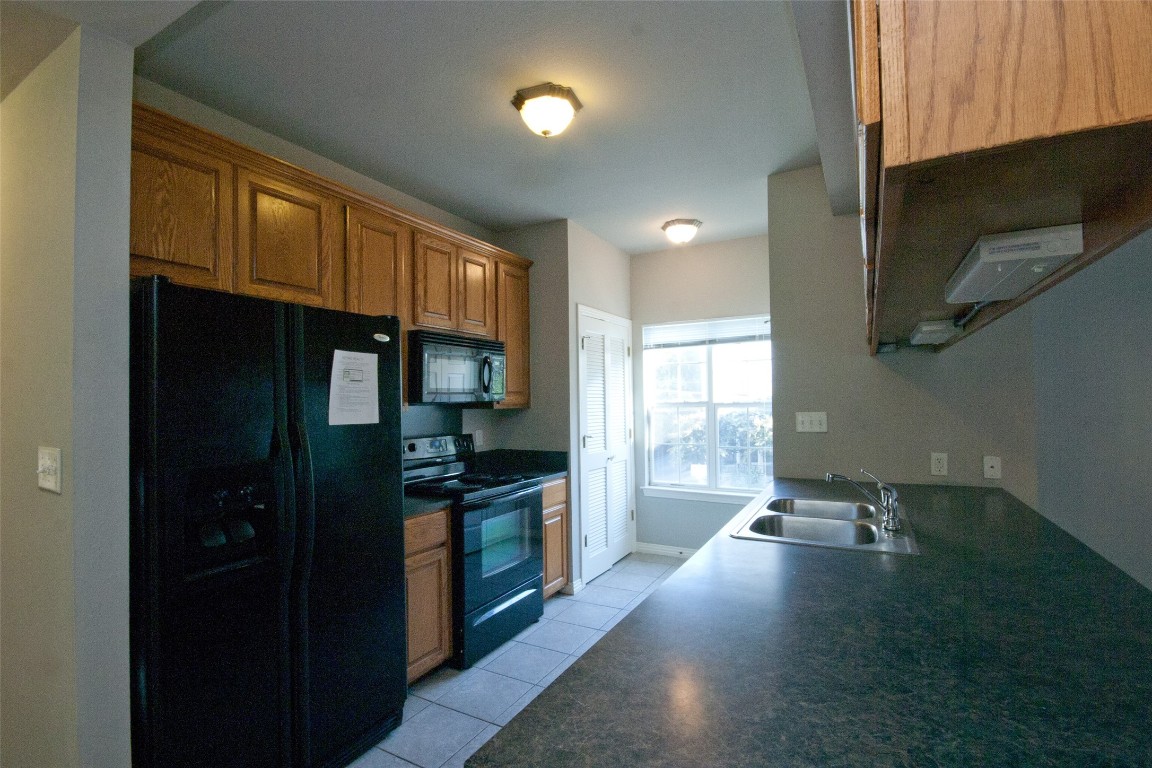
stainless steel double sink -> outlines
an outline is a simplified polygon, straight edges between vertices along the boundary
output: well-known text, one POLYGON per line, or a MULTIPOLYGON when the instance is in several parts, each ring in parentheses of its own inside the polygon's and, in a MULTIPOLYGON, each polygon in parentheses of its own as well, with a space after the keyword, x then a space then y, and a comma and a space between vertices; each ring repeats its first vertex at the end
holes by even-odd
POLYGON ((896 534, 882 530, 881 517, 876 508, 870 504, 852 502, 782 497, 774 497, 753 512, 731 536, 749 540, 901 554, 920 554, 908 517, 903 516, 903 529, 896 534))

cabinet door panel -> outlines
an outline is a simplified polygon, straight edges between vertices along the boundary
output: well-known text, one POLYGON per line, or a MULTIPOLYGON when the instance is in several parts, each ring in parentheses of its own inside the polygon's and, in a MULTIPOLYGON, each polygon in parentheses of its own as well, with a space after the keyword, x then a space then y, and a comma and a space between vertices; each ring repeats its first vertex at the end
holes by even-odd
POLYGON ((456 246, 421 232, 415 234, 413 281, 413 322, 417 325, 453 329, 457 327, 456 296, 458 287, 457 256, 456 246))
POLYGON ((133 141, 131 168, 130 247, 132 275, 160 274, 184 285, 230 291, 232 284, 233 166, 227 161, 145 134, 138 134, 133 141))
POLYGON ((450 589, 447 547, 440 547, 406 559, 408 663, 408 680, 412 681, 445 661, 451 655, 451 626, 450 589))
POLYGON ((460 297, 459 330, 491 337, 496 335, 496 281, 492 258, 461 249, 460 254, 460 297))
POLYGON ((406 319, 408 312, 406 267, 411 251, 412 232, 410 227, 394 219, 363 207, 349 206, 347 210, 347 249, 346 310, 371 315, 395 315, 406 319))
POLYGON ((543 577, 545 597, 552 596, 568 583, 568 558, 569 544, 567 506, 561 506, 544 512, 544 558, 544 570, 543 577))
POLYGON ((506 355, 506 398, 498 407, 505 408, 524 408, 530 405, 529 273, 527 269, 501 262, 497 266, 498 339, 505 343, 506 355))
POLYGON ((336 301, 333 288, 333 255, 336 250, 338 218, 335 200, 323 194, 241 168, 237 180, 239 202, 236 283, 238 292, 271 299, 343 309, 343 300, 336 301))

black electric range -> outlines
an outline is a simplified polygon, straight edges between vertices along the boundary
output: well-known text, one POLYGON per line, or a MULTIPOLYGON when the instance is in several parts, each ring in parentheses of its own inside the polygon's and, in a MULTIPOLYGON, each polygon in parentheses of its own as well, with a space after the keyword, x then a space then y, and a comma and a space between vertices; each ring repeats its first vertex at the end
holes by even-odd
POLYGON ((452 501, 451 525, 453 601, 454 666, 465 669, 539 619, 543 610, 543 498, 541 474, 526 472, 481 472, 474 470, 475 456, 471 435, 417 438, 403 441, 405 495, 448 498, 452 501))

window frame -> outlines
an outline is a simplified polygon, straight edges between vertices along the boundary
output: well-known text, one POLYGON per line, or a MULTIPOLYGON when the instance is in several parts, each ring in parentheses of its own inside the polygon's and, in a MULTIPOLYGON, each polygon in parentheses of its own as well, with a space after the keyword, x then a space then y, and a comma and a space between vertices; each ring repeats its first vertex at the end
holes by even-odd
MULTIPOLYGON (((732 488, 720 486, 720 458, 721 454, 719 412, 725 408, 759 407, 766 410, 771 419, 773 393, 769 384, 768 399, 752 401, 716 401, 714 349, 722 345, 750 342, 768 342, 769 362, 772 354, 770 329, 751 336, 741 336, 730 338, 704 338, 694 342, 690 339, 665 343, 648 344, 649 329, 662 329, 656 333, 666 335, 673 326, 684 325, 699 326, 706 323, 721 324, 725 320, 693 323, 666 323, 644 326, 644 340, 641 363, 645 386, 642 391, 642 408, 645 432, 644 465, 645 476, 644 495, 654 497, 709 500, 742 503, 762 492, 765 486, 757 488, 732 488), (705 414, 707 483, 701 485, 654 481, 656 443, 653 439, 653 416, 661 408, 703 408, 705 414), (649 362, 649 351, 673 346, 688 348, 704 348, 704 375, 707 399, 703 401, 649 402, 654 368, 649 362)), ((731 318, 729 322, 737 321, 770 323, 768 316, 757 316, 749 318, 731 318)), ((767 484, 772 481, 772 464, 770 459, 767 484)), ((774 440, 774 433, 767 446, 771 450, 774 440)))

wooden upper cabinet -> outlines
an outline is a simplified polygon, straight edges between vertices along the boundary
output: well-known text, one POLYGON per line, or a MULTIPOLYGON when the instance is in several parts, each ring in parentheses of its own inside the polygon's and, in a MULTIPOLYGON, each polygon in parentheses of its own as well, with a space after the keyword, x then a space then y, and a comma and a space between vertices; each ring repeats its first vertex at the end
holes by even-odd
POLYGON ((877 0, 852 2, 858 121, 864 127, 875 117, 871 67, 878 61, 881 139, 877 173, 863 161, 862 211, 875 210, 875 217, 863 216, 868 334, 871 351, 906 345, 919 321, 963 321, 962 329, 945 344, 950 345, 1007 314, 1152 226, 1152 1, 1102 2, 1095 0, 877 0), (1016 297, 977 306, 946 303, 945 284, 980 236, 1077 223, 1083 223, 1084 250, 1016 297))
POLYGON ((236 291, 244 294, 282 301, 339 309, 343 309, 343 268, 340 207, 336 198, 288 180, 240 167, 237 172, 237 248, 236 291), (339 272, 333 267, 338 251, 341 255, 339 272))
POLYGON ((459 330, 489 337, 496 336, 496 281, 493 258, 461 248, 459 252, 459 330))
POLYGON ((133 134, 131 171, 130 237, 131 271, 133 275, 161 274, 181 284, 227 291, 232 289, 233 265, 233 165, 226 160, 138 130, 133 134))
POLYGON ((417 229, 414 238, 412 277, 412 323, 417 326, 453 330, 488 337, 496 336, 496 277, 492 258, 445 239, 417 229))
POLYGON ((890 167, 1039 138, 1150 119, 1152 113, 1152 3, 1087 0, 1014 0, 1010 1, 952 0, 931 3, 923 0, 880 0, 879 46, 881 54, 884 134, 884 165, 890 167))
POLYGON ((366 207, 349 205, 346 211, 346 311, 372 315, 394 315, 406 319, 408 315, 409 292, 405 289, 408 283, 406 273, 411 252, 412 230, 407 224, 366 207))
POLYGON ((418 230, 414 237, 414 249, 412 274, 413 308, 412 318, 415 325, 454 330, 458 326, 457 303, 458 281, 457 245, 418 230))
POLYGON ((530 349, 529 272, 527 267, 500 261, 496 265, 497 279, 497 338, 504 342, 506 354, 506 397, 496 408, 525 408, 530 406, 530 349))

